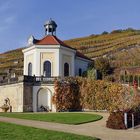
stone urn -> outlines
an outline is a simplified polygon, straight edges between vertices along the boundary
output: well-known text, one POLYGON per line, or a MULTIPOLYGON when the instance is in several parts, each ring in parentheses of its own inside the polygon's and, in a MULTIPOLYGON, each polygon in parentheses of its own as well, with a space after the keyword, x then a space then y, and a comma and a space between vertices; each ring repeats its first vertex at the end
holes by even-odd
POLYGON ((2 105, 0 108, 4 111, 2 112, 7 112, 8 111, 10 107, 6 104, 2 105))

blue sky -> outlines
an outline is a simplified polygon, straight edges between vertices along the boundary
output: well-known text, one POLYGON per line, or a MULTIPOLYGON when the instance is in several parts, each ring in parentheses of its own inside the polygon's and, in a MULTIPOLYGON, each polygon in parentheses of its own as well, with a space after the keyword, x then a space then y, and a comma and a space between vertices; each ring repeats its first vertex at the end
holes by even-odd
POLYGON ((140 29, 140 0, 0 0, 0 53, 10 50, 26 46, 27 39, 30 35, 34 35, 38 39, 42 38, 44 34, 44 29, 43 24, 44 26, 45 21, 51 18, 57 22, 58 26, 57 31, 57 35, 61 40, 65 40, 77 37, 81 37, 93 34, 99 34, 105 31, 109 32, 116 29, 124 29, 130 27, 137 29, 140 29))

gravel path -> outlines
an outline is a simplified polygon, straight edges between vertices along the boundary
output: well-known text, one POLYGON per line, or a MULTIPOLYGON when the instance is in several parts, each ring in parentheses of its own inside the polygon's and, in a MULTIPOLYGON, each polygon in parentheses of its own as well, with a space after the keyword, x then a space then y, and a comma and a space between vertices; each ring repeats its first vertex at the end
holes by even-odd
POLYGON ((113 130, 105 127, 107 118, 108 118, 108 113, 95 113, 103 116, 103 119, 99 121, 95 122, 88 123, 79 125, 72 125, 62 124, 46 122, 39 121, 27 120, 22 119, 10 118, 0 116, 0 122, 7 122, 22 125, 28 126, 45 129, 52 130, 67 132, 84 135, 97 137, 102 139, 103 140, 140 140, 140 128, 135 129, 121 130, 113 130))

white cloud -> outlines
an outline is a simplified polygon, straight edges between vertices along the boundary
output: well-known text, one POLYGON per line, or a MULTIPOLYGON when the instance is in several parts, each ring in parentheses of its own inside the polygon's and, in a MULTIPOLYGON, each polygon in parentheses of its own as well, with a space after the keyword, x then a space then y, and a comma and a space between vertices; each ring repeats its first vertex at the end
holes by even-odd
POLYGON ((0 27, 0 32, 4 31, 8 29, 14 24, 16 20, 16 16, 15 15, 11 15, 3 18, 1 18, 0 27))
POLYGON ((11 16, 5 18, 4 21, 5 24, 10 24, 14 23, 14 22, 16 19, 15 15, 11 15, 11 16))
POLYGON ((0 24, 0 33, 1 35, 2 31, 4 31, 8 29, 8 26, 1 26, 0 24))
POLYGON ((0 34, 1 34, 5 31, 10 29, 15 22, 16 24, 16 16, 15 15, 11 15, 7 17, 1 19, 0 26, 0 34))

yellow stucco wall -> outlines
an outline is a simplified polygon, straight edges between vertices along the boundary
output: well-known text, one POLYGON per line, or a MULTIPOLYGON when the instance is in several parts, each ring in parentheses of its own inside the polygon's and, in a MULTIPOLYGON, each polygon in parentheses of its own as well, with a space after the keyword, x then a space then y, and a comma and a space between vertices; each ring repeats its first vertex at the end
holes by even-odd
POLYGON ((52 76, 55 76, 55 70, 56 64, 55 57, 55 53, 49 52, 43 52, 45 53, 41 53, 40 57, 41 57, 40 61, 41 59, 41 73, 43 76, 43 68, 44 62, 48 60, 49 61, 51 62, 51 72, 52 76))
MULTIPOLYGON (((26 56, 26 62, 24 59, 25 63, 25 75, 28 75, 28 64, 31 63, 32 63, 32 67, 33 69, 34 65, 34 55, 32 54, 30 54, 26 56)), ((34 72, 34 70, 32 69, 32 75, 34 72)))
MULTIPOLYGON (((15 84, 0 86, 0 108, 5 102, 3 101, 7 98, 11 99, 10 100, 10 104, 12 107, 12 112, 22 112, 23 110, 23 83, 17 83, 19 84, 15 84)), ((0 109, 0 111, 1 113, 2 109, 0 109)))
POLYGON ((29 54, 31 55, 27 55, 26 59, 27 63, 27 66, 29 62, 30 64, 30 61, 33 65, 33 54, 29 54))

